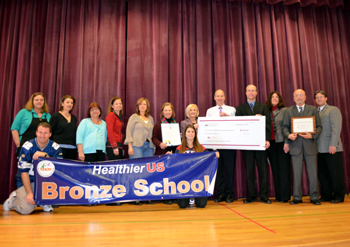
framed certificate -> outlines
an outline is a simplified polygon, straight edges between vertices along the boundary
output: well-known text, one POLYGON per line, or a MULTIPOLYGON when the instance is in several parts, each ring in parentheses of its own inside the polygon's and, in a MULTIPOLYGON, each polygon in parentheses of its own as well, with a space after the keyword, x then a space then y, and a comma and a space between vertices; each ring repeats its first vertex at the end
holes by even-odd
POLYGON ((316 120, 315 116, 303 116, 299 117, 291 117, 291 132, 296 134, 303 133, 307 132, 311 134, 316 134, 316 120))
POLYGON ((181 141, 180 132, 179 123, 163 123, 161 124, 162 142, 164 143, 168 146, 176 146, 181 145, 181 141))

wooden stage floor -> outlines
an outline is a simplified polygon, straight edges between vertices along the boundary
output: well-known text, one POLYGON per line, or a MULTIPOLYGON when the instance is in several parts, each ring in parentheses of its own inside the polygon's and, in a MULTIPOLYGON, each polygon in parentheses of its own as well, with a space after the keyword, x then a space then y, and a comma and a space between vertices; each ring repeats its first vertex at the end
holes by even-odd
POLYGON ((180 209, 177 204, 167 205, 160 203, 139 206, 128 204, 120 206, 109 206, 101 205, 93 207, 77 206, 61 206, 50 213, 44 212, 38 207, 31 216, 22 216, 13 211, 3 211, 1 205, 0 236, 1 246, 63 246, 67 247, 74 246, 78 247, 85 246, 242 246, 350 246, 350 197, 346 196, 345 203, 335 204, 325 202, 320 206, 311 205, 307 196, 303 198, 304 203, 297 205, 292 205, 273 202, 270 206, 259 202, 245 205, 241 199, 229 204, 209 201, 207 207, 203 209, 193 207, 185 209, 180 209))

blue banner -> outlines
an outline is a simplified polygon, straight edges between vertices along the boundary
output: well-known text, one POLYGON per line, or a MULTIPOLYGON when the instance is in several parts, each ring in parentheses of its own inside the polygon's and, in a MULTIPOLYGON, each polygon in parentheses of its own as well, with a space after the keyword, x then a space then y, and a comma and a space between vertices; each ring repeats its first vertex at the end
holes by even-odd
POLYGON ((204 152, 200 153, 192 153, 155 156, 146 158, 134 159, 128 159, 113 161, 90 163, 59 159, 49 158, 40 158, 34 162, 35 170, 35 186, 34 197, 37 205, 57 205, 62 204, 67 205, 80 204, 102 204, 115 202, 130 201, 159 200, 195 197, 204 197, 211 196, 213 192, 218 161, 215 152, 204 152))

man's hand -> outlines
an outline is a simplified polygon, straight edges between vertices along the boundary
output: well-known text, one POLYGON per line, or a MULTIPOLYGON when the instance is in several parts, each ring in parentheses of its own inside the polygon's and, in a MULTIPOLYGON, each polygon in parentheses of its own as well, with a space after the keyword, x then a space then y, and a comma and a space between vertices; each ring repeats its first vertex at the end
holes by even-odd
POLYGON ((310 133, 306 132, 304 133, 306 134, 298 134, 305 139, 311 139, 312 137, 312 135, 310 133))
POLYGON ((33 205, 35 205, 35 203, 33 193, 28 193, 26 197, 26 202, 29 203, 33 205))
POLYGON ((221 112, 220 115, 220 117, 229 116, 227 113, 223 112, 221 112))
POLYGON ((38 151, 36 151, 33 156, 33 159, 36 160, 40 157, 45 157, 46 154, 48 157, 47 153, 38 151))
POLYGON ((264 145, 265 149, 268 149, 270 145, 269 141, 266 141, 265 145, 266 143, 265 147, 264 145))
POLYGON ((329 146, 329 153, 331 154, 335 154, 336 152, 336 147, 334 146, 329 146))
POLYGON ((288 138, 289 139, 293 141, 297 138, 297 134, 293 133, 289 135, 288 138))

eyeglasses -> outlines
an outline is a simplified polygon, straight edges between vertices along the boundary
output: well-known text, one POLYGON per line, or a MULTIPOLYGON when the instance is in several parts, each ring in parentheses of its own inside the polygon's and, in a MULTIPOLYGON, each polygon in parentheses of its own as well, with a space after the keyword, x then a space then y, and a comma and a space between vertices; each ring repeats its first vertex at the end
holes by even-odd
POLYGON ((294 95, 294 97, 304 97, 304 94, 300 94, 298 95, 294 95))
POLYGON ((101 110, 97 108, 94 108, 90 110, 90 112, 97 111, 101 110))

